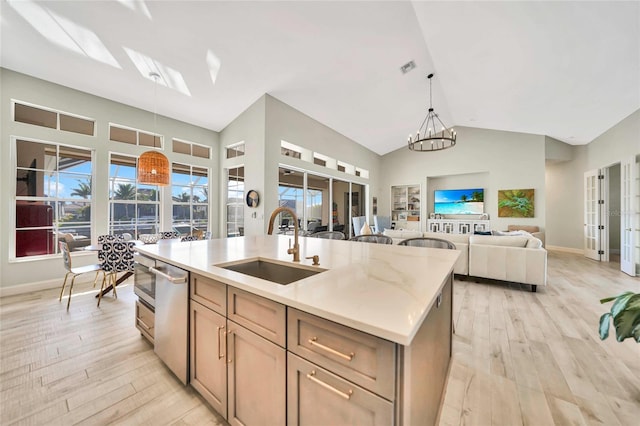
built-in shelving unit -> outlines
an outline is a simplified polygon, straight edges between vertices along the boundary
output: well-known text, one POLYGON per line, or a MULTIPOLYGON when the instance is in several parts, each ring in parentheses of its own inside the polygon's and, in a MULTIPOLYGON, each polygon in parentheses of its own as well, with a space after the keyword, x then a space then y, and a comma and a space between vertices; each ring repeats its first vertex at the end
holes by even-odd
POLYGON ((420 230, 421 210, 421 189, 419 184, 414 185, 407 185, 391 186, 391 221, 394 228, 413 229, 420 230))
POLYGON ((475 232, 486 232, 491 230, 490 220, 475 220, 471 219, 467 220, 453 219, 429 219, 427 222, 427 228, 429 232, 459 234, 472 234, 475 232))

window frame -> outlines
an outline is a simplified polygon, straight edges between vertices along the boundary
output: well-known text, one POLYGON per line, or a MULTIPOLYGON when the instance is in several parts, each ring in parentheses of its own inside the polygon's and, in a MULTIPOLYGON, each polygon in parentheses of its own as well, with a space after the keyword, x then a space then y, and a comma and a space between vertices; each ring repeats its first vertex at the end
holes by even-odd
POLYGON ((209 195, 211 186, 211 170, 207 167, 173 161, 171 165, 171 225, 172 229, 176 229, 176 221, 173 216, 173 210, 175 206, 188 206, 189 214, 189 219, 188 223, 190 230, 188 235, 193 235, 193 231, 196 229, 206 232, 210 232, 210 222, 211 212, 209 195), (183 187, 183 184, 174 184, 175 180, 173 179, 174 169, 174 165, 177 165, 189 168, 189 202, 177 201, 176 202, 173 196, 173 187, 183 187), (196 206, 206 206, 207 210, 206 225, 204 229, 195 222, 193 211, 196 206), (207 185, 198 185, 196 180, 194 183, 194 168, 206 170, 207 174, 207 185), (207 202, 194 202, 194 188, 204 188, 205 186, 207 190, 207 202))
MULTIPOLYGON (((91 170, 89 174, 62 171, 63 175, 89 176, 92 182, 95 182, 95 167, 96 149, 92 148, 29 137, 24 137, 12 135, 10 139, 10 144, 11 186, 10 194, 12 206, 9 210, 10 231, 8 259, 9 263, 20 263, 60 257, 57 234, 58 236, 60 231, 59 203, 74 202, 88 203, 90 210, 89 224, 85 225, 77 225, 76 228, 87 229, 92 240, 95 233, 95 210, 96 204, 95 187, 91 187, 91 194, 88 199, 65 197, 59 197, 57 192, 56 197, 40 196, 17 195, 16 184, 19 170, 30 169, 30 167, 18 167, 18 141, 48 145, 54 145, 56 149, 56 168, 54 172, 56 176, 56 190, 59 186, 60 178, 59 162, 60 158, 60 147, 68 148, 85 151, 90 154, 91 170), (17 240, 16 236, 19 229, 28 230, 49 229, 53 234, 53 253, 18 257, 16 248, 17 240), (54 205, 52 226, 39 226, 18 228, 16 222, 18 201, 31 202, 54 205)), ((35 169, 46 173, 46 169, 35 169)))

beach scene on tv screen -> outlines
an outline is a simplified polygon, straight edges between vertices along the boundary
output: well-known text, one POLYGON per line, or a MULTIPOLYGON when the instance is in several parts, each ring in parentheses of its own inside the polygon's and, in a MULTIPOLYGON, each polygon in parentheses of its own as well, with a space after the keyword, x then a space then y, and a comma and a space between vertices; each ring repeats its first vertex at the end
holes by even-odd
POLYGON ((434 190, 434 205, 436 214, 480 214, 484 213, 484 208, 483 189, 478 188, 472 189, 442 190, 434 190))

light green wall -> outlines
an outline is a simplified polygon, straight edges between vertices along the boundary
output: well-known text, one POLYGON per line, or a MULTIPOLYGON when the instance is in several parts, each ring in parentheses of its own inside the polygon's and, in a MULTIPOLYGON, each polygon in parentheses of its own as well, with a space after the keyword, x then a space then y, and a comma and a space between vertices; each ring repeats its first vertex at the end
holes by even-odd
MULTIPOLYGON (((222 161, 220 184, 223 201, 221 205, 219 228, 225 228, 226 217, 224 201, 226 199, 225 188, 226 182, 225 169, 244 165, 245 181, 245 195, 248 190, 256 190, 259 194, 261 200, 257 208, 244 207, 244 235, 258 235, 264 233, 265 211, 269 212, 265 206, 266 202, 265 191, 268 186, 265 177, 265 96, 262 96, 241 114, 220 133, 220 157, 222 161), (225 147, 243 141, 245 142, 245 155, 231 159, 226 159, 225 147)), ((221 236, 226 236, 226 230, 221 229, 221 236)))
MULTIPOLYGON (((571 152, 569 160, 565 161, 547 162, 546 172, 547 199, 549 208, 546 213, 547 238, 547 246, 583 250, 584 214, 584 172, 607 167, 620 163, 624 159, 640 155, 640 110, 637 110, 587 145, 581 146, 563 146, 562 150, 571 152)), ((613 233, 619 233, 614 224, 613 233)))
POLYGON ((370 216, 371 212, 371 197, 380 195, 381 191, 378 179, 381 169, 381 160, 380 156, 352 140, 271 96, 266 95, 266 145, 265 160, 266 168, 265 181, 277 183, 268 187, 265 192, 266 208, 268 213, 277 207, 278 197, 277 179, 278 164, 282 163, 294 167, 305 169, 319 174, 370 186, 367 204, 370 216), (280 145, 282 140, 293 144, 369 171, 371 179, 367 179, 314 164, 306 161, 280 155, 280 145))
POLYGON ((421 209, 424 214, 421 223, 422 230, 426 230, 426 216, 433 211, 433 191, 435 186, 427 187, 428 181, 435 177, 438 189, 443 189, 442 183, 448 181, 452 186, 446 189, 454 189, 484 187, 485 212, 489 214, 492 228, 498 230, 505 230, 509 224, 537 225, 544 230, 545 224, 546 193, 544 172, 545 156, 545 136, 463 127, 456 127, 457 135, 457 145, 451 149, 435 152, 414 152, 403 147, 382 157, 383 165, 381 179, 384 195, 379 198, 380 214, 390 214, 390 186, 418 183, 422 185, 422 193, 421 209), (535 188, 535 218, 499 218, 497 211, 497 190, 535 188), (482 177, 479 182, 473 175, 482 177))
MULTIPOLYGON (((0 68, 0 91, 1 137, 0 151, 1 171, 0 196, 5 202, 5 208, 0 209, 0 240, 4 242, 0 247, 0 289, 18 285, 60 280, 64 275, 60 257, 38 260, 9 261, 9 248, 11 244, 14 216, 12 200, 15 192, 15 173, 10 161, 11 137, 18 137, 81 146, 95 150, 93 169, 94 174, 93 181, 95 202, 93 210, 93 235, 106 234, 108 230, 108 164, 110 152, 140 155, 146 148, 108 141, 108 126, 110 122, 161 134, 165 137, 165 153, 170 161, 209 167, 213 183, 219 174, 218 133, 158 115, 155 125, 153 113, 128 106, 8 70, 0 68), (96 136, 86 136, 22 123, 14 122, 11 103, 12 99, 95 119, 97 126, 96 136), (212 147, 212 159, 208 160, 170 152, 172 137, 212 147)), ((211 206, 210 221, 218 225, 219 194, 217 185, 211 185, 210 194, 211 206)), ((96 262, 95 254, 83 254, 78 255, 77 265, 96 262)), ((171 225, 171 207, 168 202, 163 211, 163 228, 171 225)), ((170 198, 170 188, 166 187, 162 193, 163 200, 170 198)), ((211 230, 217 232, 217 227, 211 230)))

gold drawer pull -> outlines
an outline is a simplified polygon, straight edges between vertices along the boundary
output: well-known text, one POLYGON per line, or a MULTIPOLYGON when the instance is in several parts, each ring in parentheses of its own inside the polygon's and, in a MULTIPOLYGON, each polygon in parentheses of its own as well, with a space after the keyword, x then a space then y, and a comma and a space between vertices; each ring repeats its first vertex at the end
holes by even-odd
POLYGON ((352 352, 349 354, 344 354, 331 348, 317 342, 317 336, 316 338, 315 336, 308 340, 308 343, 326 351, 330 353, 340 357, 348 361, 351 361, 355 355, 356 354, 352 352))
POLYGON ((343 392, 324 382, 320 380, 315 377, 316 373, 314 369, 306 375, 307 378, 319 385, 333 392, 347 400, 349 400, 354 391, 350 390, 346 393, 343 392))
POLYGON ((220 332, 225 329, 225 326, 220 326, 222 327, 217 327, 217 331, 218 339, 217 343, 218 349, 218 359, 222 359, 224 357, 224 353, 221 353, 221 341, 224 337, 225 333, 223 331, 223 335, 221 339, 221 337, 220 332))
POLYGON ((148 326, 142 319, 138 318, 137 319, 138 323, 144 327, 145 329, 150 331, 152 327, 148 326))

